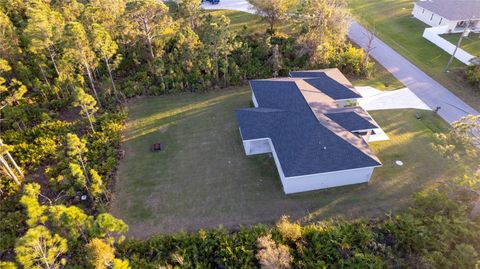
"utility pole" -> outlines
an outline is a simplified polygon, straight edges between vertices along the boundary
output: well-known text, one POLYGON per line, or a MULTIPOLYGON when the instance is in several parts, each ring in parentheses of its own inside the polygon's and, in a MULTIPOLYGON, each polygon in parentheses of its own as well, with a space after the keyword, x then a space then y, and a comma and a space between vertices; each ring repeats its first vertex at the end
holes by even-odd
POLYGON ((455 55, 459 47, 460 47, 464 37, 466 37, 469 35, 470 31, 471 20, 469 20, 457 43, 456 47, 452 54, 448 63, 444 71, 444 72, 448 72, 448 70, 453 61, 455 57, 455 55))

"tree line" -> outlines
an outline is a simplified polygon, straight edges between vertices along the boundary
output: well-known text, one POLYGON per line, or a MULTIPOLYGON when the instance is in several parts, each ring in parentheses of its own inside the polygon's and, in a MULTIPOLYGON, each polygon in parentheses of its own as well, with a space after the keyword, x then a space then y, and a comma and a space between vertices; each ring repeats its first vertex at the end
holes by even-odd
MULTIPOLYGON (((140 95, 159 95, 188 91, 199 92, 241 84, 250 79, 287 75, 290 70, 310 68, 336 67, 355 75, 368 75, 372 66, 367 53, 352 46, 346 39, 348 13, 344 0, 301 0, 294 5, 289 1, 264 1, 275 5, 272 12, 262 9, 259 0, 255 5, 269 25, 266 33, 255 33, 247 29, 233 31, 227 16, 214 16, 201 9, 201 0, 186 0, 166 3, 155 0, 24 0, 0 0, 0 236, 0 268, 129 268, 129 259, 134 260, 133 265, 142 269, 145 261, 136 262, 137 244, 122 241, 128 225, 107 213, 111 187, 122 152, 120 148, 121 131, 126 116, 122 107, 128 98, 140 95), (279 21, 285 20, 295 26, 287 34, 278 29, 279 21), (121 253, 114 249, 122 245, 121 253)), ((277 237, 265 235, 258 243, 260 249, 280 248, 277 237)), ((260 251, 248 264, 258 264, 268 254, 260 251)), ((174 264, 167 259, 161 265, 174 264)), ((281 260, 291 261, 285 254, 281 260)))

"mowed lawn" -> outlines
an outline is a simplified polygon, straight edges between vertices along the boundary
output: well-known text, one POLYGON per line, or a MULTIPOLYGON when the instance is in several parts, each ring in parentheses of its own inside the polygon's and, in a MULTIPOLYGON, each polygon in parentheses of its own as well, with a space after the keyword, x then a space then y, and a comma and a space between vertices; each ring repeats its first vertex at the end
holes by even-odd
POLYGON ((416 119, 414 110, 377 111, 371 114, 391 137, 391 141, 371 143, 385 166, 377 169, 370 184, 359 185, 285 196, 273 160, 267 154, 248 158, 244 153, 233 109, 250 106, 250 91, 245 87, 201 94, 182 94, 173 96, 141 98, 130 101, 128 122, 124 133, 123 144, 126 154, 120 165, 111 208, 112 213, 126 221, 130 227, 129 236, 143 238, 157 233, 223 226, 233 227, 258 223, 272 223, 285 214, 296 220, 309 221, 337 216, 351 217, 368 216, 383 216, 387 212, 408 206, 412 193, 427 187, 433 182, 456 174, 456 166, 446 161, 430 148, 433 133, 448 128, 442 120, 431 112, 421 111, 422 121, 416 119), (150 153, 150 146, 157 142, 162 143, 166 149, 162 152, 150 153), (406 164, 401 167, 395 165, 394 160, 401 160, 406 164))
MULTIPOLYGON (((356 19, 369 29, 375 29, 376 34, 386 43, 433 78, 450 90, 464 101, 476 109, 480 109, 480 92, 472 86, 467 83, 463 71, 465 65, 456 60, 451 67, 451 73, 445 73, 444 70, 451 56, 424 38, 422 36, 424 29, 429 26, 414 18, 411 14, 413 7, 413 0, 348 0, 350 9, 356 19)), ((480 40, 472 38, 473 42, 479 42, 480 40)))
MULTIPOLYGON (((480 57, 480 33, 470 33, 468 37, 463 38, 461 45, 461 48, 468 52, 469 53, 475 56, 480 57)), ((442 35, 442 37, 449 41, 453 44, 456 45, 458 42, 461 34, 459 33, 457 34, 452 34, 442 35)))

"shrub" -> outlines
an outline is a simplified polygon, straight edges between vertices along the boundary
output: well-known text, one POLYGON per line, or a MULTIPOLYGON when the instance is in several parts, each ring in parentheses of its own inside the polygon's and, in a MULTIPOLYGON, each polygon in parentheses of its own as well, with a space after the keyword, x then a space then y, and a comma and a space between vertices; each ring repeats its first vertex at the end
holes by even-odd
POLYGON ((373 62, 369 61, 364 66, 365 52, 360 48, 356 48, 349 44, 344 48, 339 51, 338 62, 336 66, 344 73, 359 76, 367 76, 367 77, 372 75, 374 71, 374 66, 373 62))
POLYGON ((471 65, 466 68, 466 76, 469 83, 479 88, 480 90, 480 65, 471 65))
POLYGON ((288 216, 282 216, 280 220, 277 224, 276 227, 278 231, 282 236, 284 240, 289 241, 295 242, 296 241, 302 236, 302 230, 301 226, 297 223, 291 223, 288 216))
POLYGON ((288 247, 282 244, 278 244, 272 239, 270 233, 269 235, 258 237, 257 243, 259 250, 256 256, 259 261, 261 268, 266 269, 277 269, 290 268, 290 264, 292 260, 288 247))

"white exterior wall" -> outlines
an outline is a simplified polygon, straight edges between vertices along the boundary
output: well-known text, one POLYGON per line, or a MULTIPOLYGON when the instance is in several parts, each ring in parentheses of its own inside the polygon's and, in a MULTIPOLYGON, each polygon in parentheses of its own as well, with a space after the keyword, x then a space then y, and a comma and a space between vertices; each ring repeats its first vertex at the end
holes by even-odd
POLYGON ((282 179, 283 188, 285 193, 288 194, 335 187, 354 184, 365 183, 369 181, 373 172, 374 167, 366 167, 368 168, 363 168, 347 170, 332 172, 310 175, 295 177, 288 177, 282 179))
POLYGON ((450 29, 452 30, 456 27, 456 22, 452 22, 434 13, 415 4, 412 13, 413 16, 419 20, 431 26, 448 25, 449 25, 450 29))
MULTIPOLYGON (((426 28, 423 34, 423 37, 433 43, 437 46, 451 55, 452 55, 455 50, 456 46, 440 36, 441 34, 448 33, 448 25, 443 25, 445 26, 440 26, 436 27, 426 28)), ((467 65, 471 64, 470 60, 471 60, 475 57, 459 47, 455 53, 455 58, 456 58, 463 63, 467 65)))
POLYGON ((246 153, 246 155, 251 155, 268 153, 272 152, 272 149, 269 142, 269 138, 265 138, 263 139, 259 139, 243 141, 244 148, 246 153))
POLYGON ((258 107, 258 103, 254 94, 253 89, 252 91, 252 101, 254 105, 254 107, 258 107))
POLYGON ((248 140, 243 142, 246 154, 249 155, 267 153, 271 152, 273 156, 283 187, 284 192, 287 194, 310 191, 347 185, 365 183, 369 181, 375 167, 371 167, 339 171, 292 177, 285 177, 284 172, 272 143, 269 138, 248 140))

